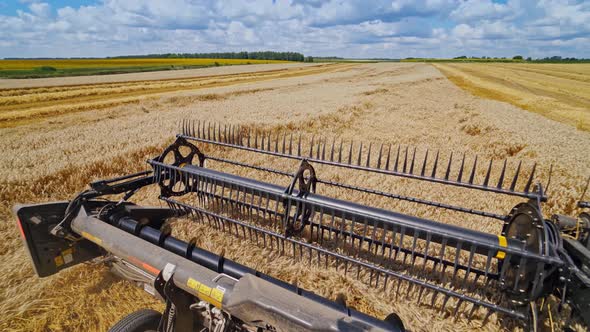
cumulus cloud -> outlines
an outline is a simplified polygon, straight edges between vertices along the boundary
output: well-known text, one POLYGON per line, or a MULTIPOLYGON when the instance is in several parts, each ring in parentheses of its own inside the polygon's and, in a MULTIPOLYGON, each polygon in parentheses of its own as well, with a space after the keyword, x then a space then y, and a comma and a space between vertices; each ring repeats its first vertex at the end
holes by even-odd
POLYGON ((584 57, 590 52, 588 37, 590 33, 590 3, 582 1, 548 0, 539 1, 515 0, 499 3, 489 0, 376 0, 369 2, 361 0, 256 0, 252 1, 230 0, 223 1, 205 0, 98 0, 93 5, 54 7, 43 1, 19 0, 23 3, 18 10, 0 15, 0 57, 81 56, 105 56, 126 54, 255 50, 286 50, 299 51, 309 55, 334 55, 350 57, 442 57, 463 55, 511 56, 517 53, 534 57, 556 55, 584 57))

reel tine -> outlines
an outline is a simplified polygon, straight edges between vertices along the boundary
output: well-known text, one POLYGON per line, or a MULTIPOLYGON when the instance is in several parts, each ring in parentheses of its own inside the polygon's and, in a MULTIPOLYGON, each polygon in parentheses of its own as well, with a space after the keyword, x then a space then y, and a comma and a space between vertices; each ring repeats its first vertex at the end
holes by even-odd
POLYGON ((462 182, 462 177, 464 169, 465 163, 465 157, 466 157, 465 153, 463 153, 463 157, 461 163, 460 170, 459 168, 459 173, 457 178, 457 182, 462 182))
POLYGON ((418 148, 414 147, 411 163, 410 169, 409 172, 411 174, 413 174, 414 167, 416 155, 417 149, 418 148))
POLYGON ((351 141, 350 146, 348 157, 348 164, 351 165, 352 163, 352 153, 354 145, 354 141, 351 141))
POLYGON ((388 147, 387 153, 387 157, 385 167, 386 170, 389 170, 390 165, 391 149, 391 144, 389 144, 388 147))
POLYGON ((333 162, 334 161, 335 145, 335 138, 333 138, 332 145, 331 144, 330 160, 331 161, 333 162))
POLYGON ((383 143, 381 143, 380 146, 378 155, 377 164, 377 169, 381 169, 381 163, 383 148, 383 143))
POLYGON ((361 140, 360 144, 358 156, 357 161, 357 165, 360 166, 361 166, 361 159, 363 146, 363 142, 361 140))
POLYGON ((438 164, 439 156, 439 151, 437 150, 434 163, 433 168, 431 175, 431 178, 435 178, 436 177, 436 173, 438 164))
POLYGON ((404 158, 403 169, 403 173, 406 173, 408 157, 408 146, 406 146, 404 158))
POLYGON ((505 159, 503 165, 500 176, 498 181, 497 188, 498 189, 502 189, 503 185, 507 163, 507 159, 505 159))
POLYGON ((342 163, 343 144, 343 140, 341 139, 340 141, 338 157, 338 163, 342 163))
POLYGON ((476 171, 478 158, 478 155, 475 156, 475 157, 473 166, 471 174, 469 180, 469 184, 473 184, 474 179, 476 171))
POLYGON ((532 184, 534 177, 537 164, 536 161, 533 165, 532 170, 531 170, 529 178, 524 189, 524 192, 527 193, 530 191, 530 188, 532 184))
POLYGON ((515 174, 510 187, 510 191, 514 191, 517 183, 518 178, 522 163, 522 161, 519 161, 519 163, 515 172, 515 174))
POLYGON ((425 153, 425 156, 422 165, 421 176, 424 176, 425 174, 428 157, 429 152, 428 148, 425 153))
POLYGON ((486 187, 488 186, 489 181, 491 173, 493 161, 494 160, 490 159, 489 164, 489 166, 487 170, 485 179, 484 180, 483 186, 486 187))
POLYGON ((397 172, 398 170, 398 164, 400 153, 400 149, 401 147, 398 143, 398 147, 395 161, 394 171, 397 172))
POLYGON ((297 156, 301 156, 301 142, 302 136, 303 135, 299 134, 298 145, 297 152, 297 156))
POLYGON ((367 156, 366 163, 366 167, 370 167, 370 159, 372 147, 372 142, 370 142, 369 145, 367 156))
POLYGON ((282 147, 282 154, 285 154, 286 150, 286 133, 283 134, 282 147))

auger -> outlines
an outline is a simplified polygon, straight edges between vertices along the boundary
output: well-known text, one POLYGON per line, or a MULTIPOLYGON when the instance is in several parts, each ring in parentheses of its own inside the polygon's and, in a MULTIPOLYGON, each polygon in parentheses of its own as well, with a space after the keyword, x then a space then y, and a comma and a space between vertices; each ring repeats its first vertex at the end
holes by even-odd
MULTIPOLYGON (((405 330, 400 318, 393 312, 383 321, 348 308, 344 299, 336 303, 198 247, 196 238, 186 243, 170 235, 177 218, 187 218, 304 263, 335 270, 394 296, 395 301, 412 301, 435 308, 450 316, 487 321, 493 313, 534 330, 538 326, 539 303, 549 296, 557 295, 563 305, 569 305, 589 325, 589 244, 590 215, 585 212, 576 218, 559 215, 544 219, 540 205, 548 199, 542 185, 536 179, 537 163, 525 171, 523 162, 500 161, 499 172, 494 172, 493 160, 485 162, 476 157, 427 151, 421 153, 409 146, 355 142, 267 130, 183 120, 181 134, 160 155, 147 161, 152 170, 94 183, 72 201, 16 207, 18 223, 38 276, 43 277, 88 260, 103 256, 120 276, 152 288, 167 304, 164 314, 153 319, 157 331, 213 330, 218 331, 335 330, 405 330), (323 177, 319 168, 400 179, 524 199, 505 214, 401 194, 323 177), (473 216, 501 224, 501 233, 493 234, 343 199, 342 191, 447 210, 466 218, 473 216), (153 185, 159 187, 159 197, 169 208, 145 208, 128 201, 138 190, 153 185), (118 200, 104 200, 115 195, 124 195, 118 200), (292 164, 291 170, 276 166, 292 164), (254 162, 262 157, 266 165, 254 162)), ((588 208, 589 204, 580 199, 579 208, 588 208)))

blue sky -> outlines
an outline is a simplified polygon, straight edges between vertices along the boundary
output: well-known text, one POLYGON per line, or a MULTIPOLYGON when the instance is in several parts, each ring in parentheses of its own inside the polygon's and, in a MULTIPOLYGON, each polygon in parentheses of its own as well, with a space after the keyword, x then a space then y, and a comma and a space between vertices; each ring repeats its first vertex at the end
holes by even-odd
POLYGON ((402 58, 407 57, 502 56, 510 57, 517 54, 534 58, 556 55, 590 58, 590 2, 554 0, 531 1, 453 0, 400 0, 396 1, 362 0, 265 0, 255 1, 233 0, 73 0, 40 1, 34 0, 0 0, 0 57, 70 57, 180 52, 211 52, 253 50, 299 51, 307 55, 324 56, 402 58))

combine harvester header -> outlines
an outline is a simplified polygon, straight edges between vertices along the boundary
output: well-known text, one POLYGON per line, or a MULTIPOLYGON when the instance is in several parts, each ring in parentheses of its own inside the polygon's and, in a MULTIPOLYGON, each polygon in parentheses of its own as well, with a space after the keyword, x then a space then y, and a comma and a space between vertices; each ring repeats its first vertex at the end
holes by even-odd
MULTIPOLYGON (((48 276, 75 264, 104 255, 121 276, 151 288, 167 303, 166 311, 155 327, 160 331, 192 331, 205 327, 212 331, 351 330, 405 330, 401 320, 394 312, 382 321, 347 307, 344 300, 333 302, 198 247, 196 239, 187 243, 171 236, 171 219, 188 218, 307 264, 337 270, 395 296, 395 301, 415 301, 454 316, 477 317, 485 323, 494 313, 535 330, 538 324, 539 302, 553 293, 573 307, 589 325, 588 230, 590 226, 590 215, 582 213, 577 219, 556 214, 550 221, 542 217, 541 205, 547 198, 540 183, 535 182, 536 163, 524 172, 522 162, 512 170, 504 160, 498 175, 492 176, 493 161, 483 163, 476 157, 467 165, 467 157, 426 152, 418 160, 416 149, 339 141, 275 132, 267 132, 232 126, 183 121, 181 134, 161 155, 148 161, 151 170, 119 178, 91 183, 90 188, 69 202, 16 207, 16 212, 25 242, 39 276, 48 276), (320 177, 319 167, 336 169, 358 176, 374 173, 392 177, 524 199, 505 214, 394 193, 320 177), (492 234, 347 200, 340 194, 346 191, 383 199, 393 199, 450 211, 459 215, 499 223, 500 234, 492 234), (128 200, 139 190, 156 184, 168 209, 139 207, 128 200), (256 155, 265 155, 265 166, 252 162, 256 155), (120 200, 108 201, 100 199, 122 194, 120 200), (475 181, 482 164, 484 181, 475 181), (290 160, 293 168, 284 170, 290 160)), ((579 208, 588 208, 588 202, 579 201, 579 208)))

